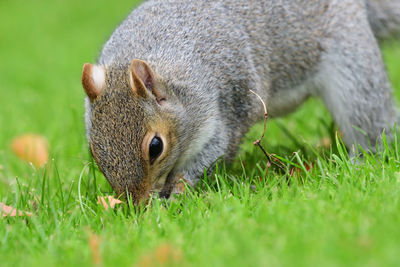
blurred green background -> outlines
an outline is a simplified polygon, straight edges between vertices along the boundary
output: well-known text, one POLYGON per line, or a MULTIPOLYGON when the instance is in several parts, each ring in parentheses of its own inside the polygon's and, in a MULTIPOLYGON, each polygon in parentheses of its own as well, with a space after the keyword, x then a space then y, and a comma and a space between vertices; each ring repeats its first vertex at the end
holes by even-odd
POLYGON ((109 1, 12 1, 6 0, 0 2, 0 56, 1 60, 0 67, 0 152, 7 160, 14 175, 19 166, 14 166, 14 159, 10 151, 9 144, 14 137, 27 133, 37 133, 45 136, 50 142, 51 154, 53 158, 63 158, 58 162, 63 173, 75 166, 79 166, 88 159, 84 131, 84 95, 80 82, 82 66, 85 62, 95 62, 102 46, 118 23, 120 23, 133 7, 137 5, 138 1, 120 1, 113 3, 109 1))

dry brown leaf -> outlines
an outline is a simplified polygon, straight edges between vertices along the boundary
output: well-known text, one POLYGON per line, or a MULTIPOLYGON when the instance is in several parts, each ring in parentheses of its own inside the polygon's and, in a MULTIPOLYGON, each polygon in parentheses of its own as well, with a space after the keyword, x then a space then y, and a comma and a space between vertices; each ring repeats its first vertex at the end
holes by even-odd
POLYGON ((142 267, 163 266, 178 265, 183 262, 182 261, 183 259, 182 252, 178 249, 169 244, 164 243, 159 246, 153 251, 149 253, 142 256, 139 260, 137 264, 138 267, 142 267))
POLYGON ((116 207, 114 206, 123 202, 118 199, 117 199, 112 196, 108 196, 102 197, 98 196, 98 204, 102 204, 106 211, 110 207, 112 209, 113 209, 116 207))
POLYGON ((101 265, 102 261, 99 246, 100 248, 100 241, 101 241, 99 236, 91 232, 90 231, 89 240, 89 245, 92 256, 92 260, 94 265, 101 265))
MULTIPOLYGON (((321 138, 317 144, 317 147, 326 148, 324 149, 329 149, 332 145, 334 141, 330 136, 326 136, 322 138, 321 138)), ((342 132, 338 130, 336 131, 335 131, 334 135, 340 139, 343 139, 343 132, 342 132)))
POLYGON ((49 155, 48 150, 48 144, 45 138, 41 136, 32 134, 28 134, 17 137, 13 140, 11 146, 13 151, 17 156, 23 160, 30 162, 37 168, 42 167, 48 162, 49 155))
POLYGON ((328 149, 330 148, 332 144, 332 140, 331 138, 327 136, 328 137, 324 137, 320 139, 317 145, 317 147, 322 147, 320 148, 328 149))
POLYGON ((13 207, 5 205, 5 204, 0 202, 0 214, 2 214, 2 217, 7 217, 7 216, 11 217, 24 216, 32 216, 32 213, 28 212, 20 211, 19 210, 17 215, 17 209, 13 208, 13 207))

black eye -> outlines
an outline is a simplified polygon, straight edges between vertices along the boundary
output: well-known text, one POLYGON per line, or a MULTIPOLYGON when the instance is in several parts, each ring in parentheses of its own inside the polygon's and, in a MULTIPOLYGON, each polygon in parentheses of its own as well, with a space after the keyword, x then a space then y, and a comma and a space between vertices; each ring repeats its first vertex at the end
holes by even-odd
POLYGON ((163 144, 162 139, 156 136, 151 141, 149 147, 149 152, 150 162, 153 163, 162 152, 163 150, 163 144))

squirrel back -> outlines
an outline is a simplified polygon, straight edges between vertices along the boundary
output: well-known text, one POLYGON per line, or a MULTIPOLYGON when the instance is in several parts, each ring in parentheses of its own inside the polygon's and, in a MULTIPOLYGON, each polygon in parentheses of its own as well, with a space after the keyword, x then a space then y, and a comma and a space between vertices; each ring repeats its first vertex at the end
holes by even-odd
MULTIPOLYGON (((344 140, 349 147, 357 143, 366 148, 377 139, 383 130, 393 124, 396 117, 392 103, 389 85, 376 40, 372 33, 381 38, 398 30, 396 11, 384 12, 389 5, 389 1, 335 0, 308 1, 304 0, 267 0, 261 1, 227 0, 176 1, 148 0, 134 10, 114 32, 103 48, 97 65, 86 64, 83 70, 82 83, 88 97, 86 101, 86 116, 87 134, 92 153, 99 167, 118 194, 129 192, 137 203, 154 191, 161 191, 167 195, 176 190, 179 179, 194 185, 205 170, 222 156, 228 159, 234 156, 241 139, 251 125, 264 115, 262 106, 255 96, 248 92, 253 89, 266 103, 270 116, 280 116, 292 111, 311 95, 321 97, 344 133, 344 140), (368 133, 364 136, 354 130, 354 125, 368 133)), ((391 1, 393 7, 398 8, 399 4, 399 0, 391 1)))

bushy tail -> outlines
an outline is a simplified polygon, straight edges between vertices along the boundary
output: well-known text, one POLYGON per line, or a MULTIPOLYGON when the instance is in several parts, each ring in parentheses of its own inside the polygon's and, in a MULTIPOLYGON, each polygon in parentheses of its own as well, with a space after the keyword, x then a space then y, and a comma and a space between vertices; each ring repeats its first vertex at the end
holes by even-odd
POLYGON ((370 24, 374 33, 376 37, 380 40, 395 36, 400 36, 400 0, 365 0, 370 24))

